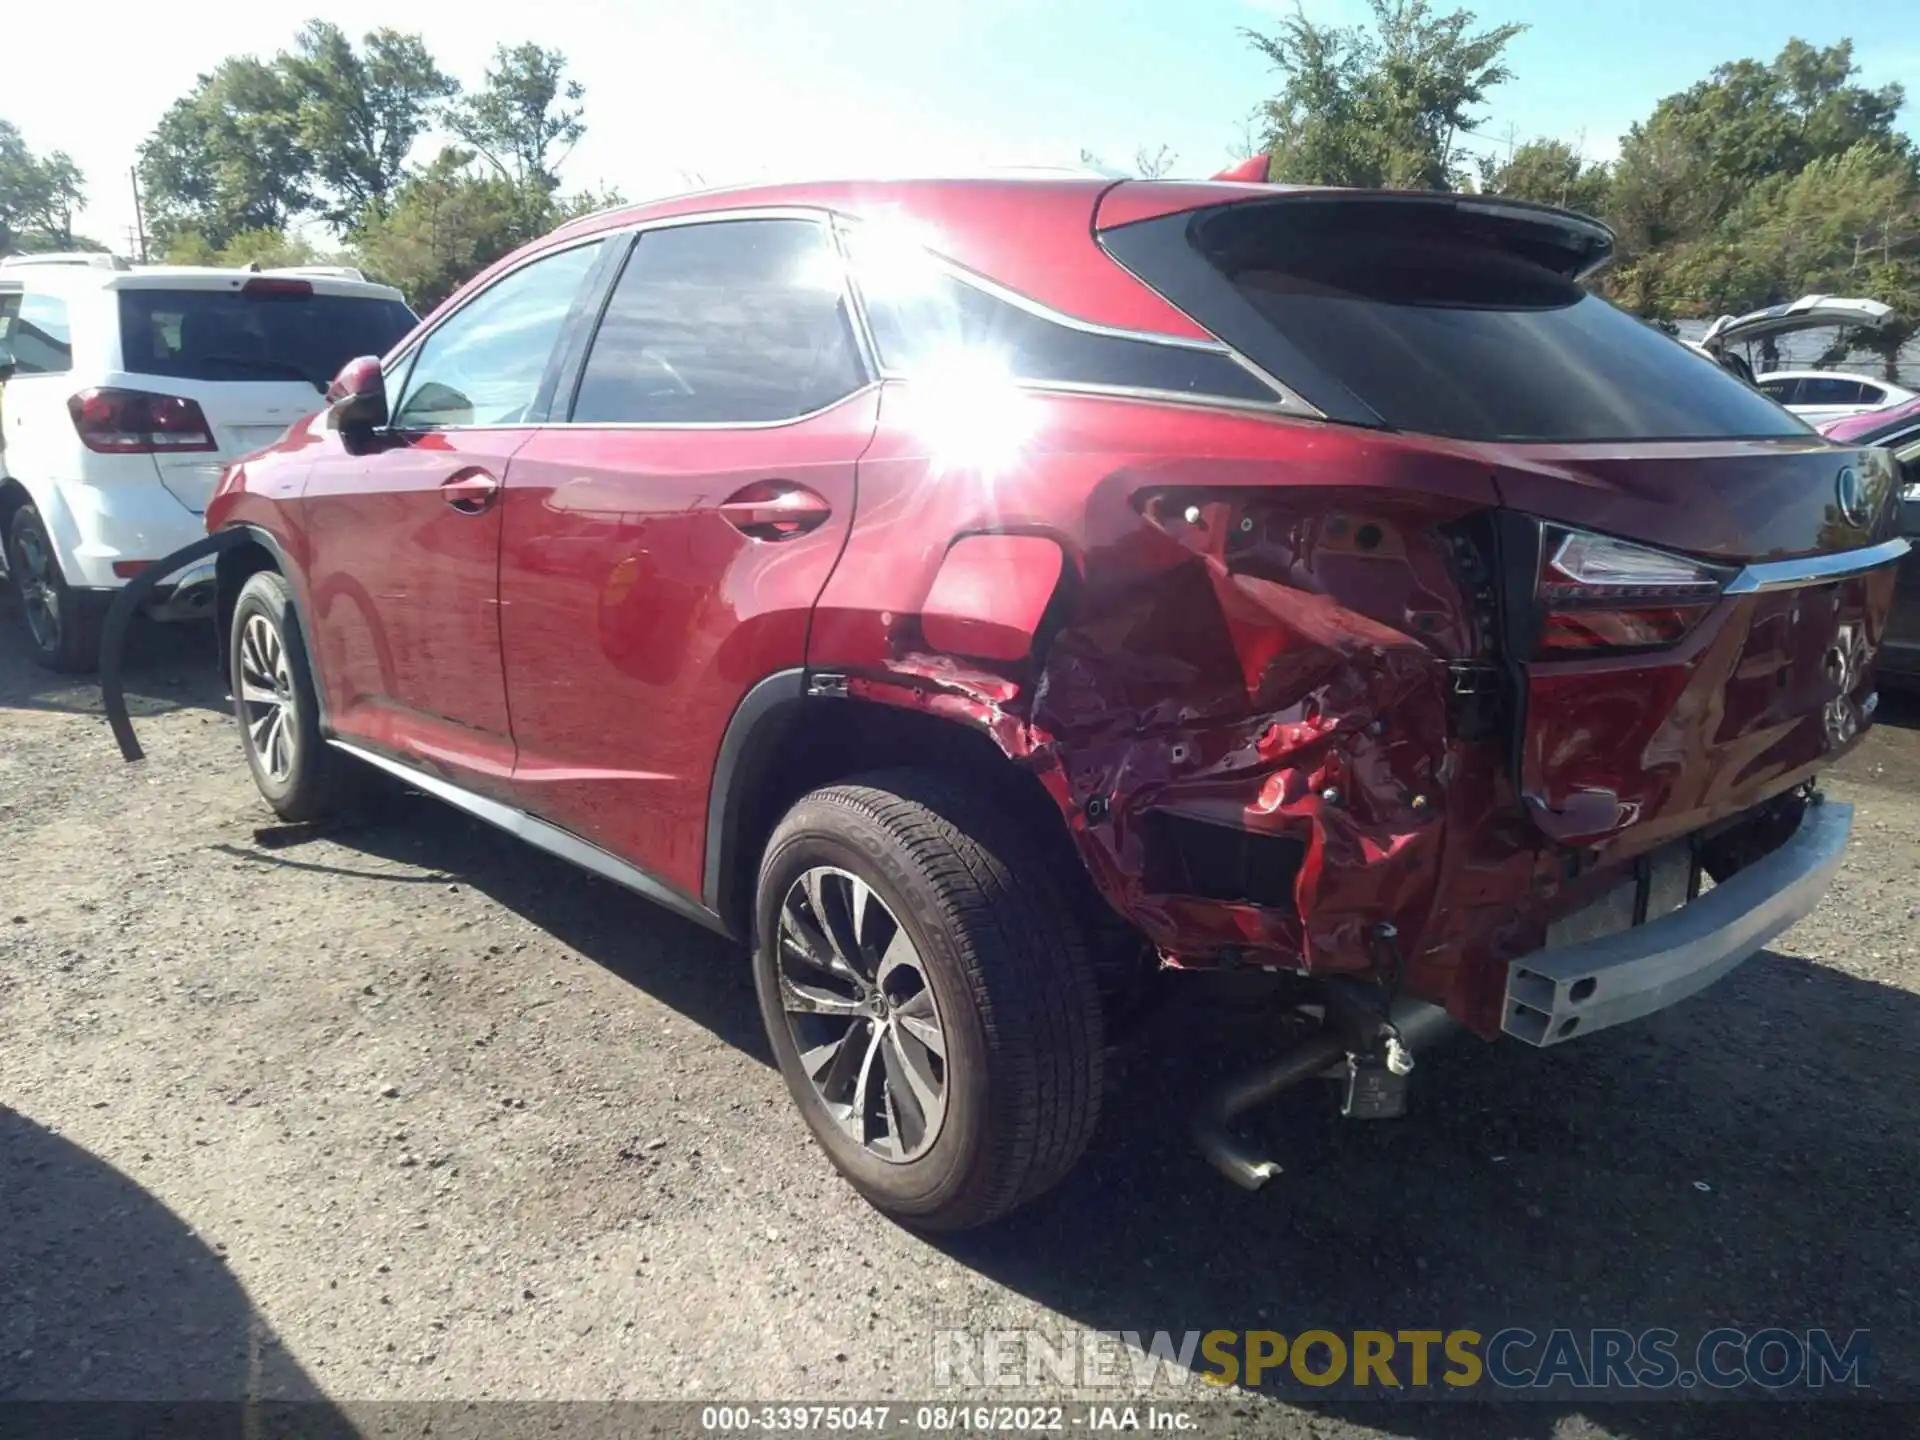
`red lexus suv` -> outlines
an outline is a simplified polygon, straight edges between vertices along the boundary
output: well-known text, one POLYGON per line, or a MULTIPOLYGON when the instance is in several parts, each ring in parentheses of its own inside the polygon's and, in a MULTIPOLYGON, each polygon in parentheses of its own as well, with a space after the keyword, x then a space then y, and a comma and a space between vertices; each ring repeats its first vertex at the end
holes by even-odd
POLYGON ((1349 1115, 1396 1114, 1420 1043, 1450 1027, 1547 1046, 1644 1015, 1705 987, 1814 906, 1838 866, 1851 812, 1814 791, 1814 774, 1856 743, 1875 706, 1872 667, 1904 542, 1886 452, 1830 445, 1767 398, 1581 287, 1613 247, 1604 226, 1564 211, 1482 197, 1074 178, 809 184, 709 192, 578 219, 478 276, 386 357, 351 363, 320 414, 229 470, 207 513, 245 755, 264 797, 286 819, 318 818, 376 768, 752 946, 760 1005, 784 1079, 831 1160, 880 1209, 927 1229, 977 1225, 1036 1195, 1072 1167, 1096 1125, 1108 1031, 1160 969, 1263 969, 1279 997, 1275 1061, 1207 1098, 1195 1129, 1213 1162, 1249 1187, 1273 1172, 1228 1129, 1235 1112, 1301 1078, 1331 1075, 1349 1115))

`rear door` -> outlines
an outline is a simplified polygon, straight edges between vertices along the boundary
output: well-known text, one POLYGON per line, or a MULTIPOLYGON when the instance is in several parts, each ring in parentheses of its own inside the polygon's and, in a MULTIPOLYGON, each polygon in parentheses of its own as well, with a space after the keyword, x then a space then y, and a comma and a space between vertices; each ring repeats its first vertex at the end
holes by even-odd
POLYGON ((297 507, 309 547, 307 574, 319 661, 334 731, 483 791, 505 789, 513 754, 502 669, 498 607, 500 492, 512 456, 528 440, 550 394, 552 362, 574 304, 585 294, 601 243, 593 241, 536 257, 501 276, 438 323, 412 351, 389 367, 390 426, 362 453, 351 453, 334 437, 314 463, 297 507))
POLYGON ((349 358, 386 352, 412 328, 416 319, 401 300, 374 287, 306 277, 230 274, 134 275, 116 280, 120 359, 109 385, 189 399, 201 410, 217 449, 154 457, 161 483, 188 509, 202 514, 227 463, 275 441, 290 424, 320 409, 325 386, 349 358))
POLYGON ((643 231, 626 259, 565 410, 515 454, 507 476, 501 591, 505 658, 520 803, 693 895, 700 892, 707 796, 722 733, 745 692, 766 675, 803 664, 811 609, 838 558, 855 509, 855 465, 875 432, 878 390, 856 340, 834 237, 822 216, 794 214, 733 219, 707 217, 643 231))

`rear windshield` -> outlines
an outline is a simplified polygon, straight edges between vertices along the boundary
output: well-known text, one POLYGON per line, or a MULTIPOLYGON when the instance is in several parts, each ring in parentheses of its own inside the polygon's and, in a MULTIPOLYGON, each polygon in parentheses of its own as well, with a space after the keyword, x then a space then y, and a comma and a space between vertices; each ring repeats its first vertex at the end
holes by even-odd
POLYGON ((1355 419, 1353 399, 1392 428, 1471 440, 1570 441, 1805 435, 1807 427, 1742 381, 1501 240, 1495 228, 1437 205, 1315 200, 1302 197, 1180 216, 1181 245, 1141 234, 1162 220, 1111 231, 1102 239, 1125 264, 1271 373, 1319 404, 1315 389, 1344 388, 1343 404, 1320 404, 1327 413, 1355 419), (1179 272, 1197 263, 1212 274, 1209 282, 1179 272))
POLYGON ((129 289, 119 292, 124 370, 133 373, 203 381, 305 380, 323 389, 349 359, 384 353, 417 323, 411 311, 398 301, 307 293, 241 293, 237 291, 129 289))

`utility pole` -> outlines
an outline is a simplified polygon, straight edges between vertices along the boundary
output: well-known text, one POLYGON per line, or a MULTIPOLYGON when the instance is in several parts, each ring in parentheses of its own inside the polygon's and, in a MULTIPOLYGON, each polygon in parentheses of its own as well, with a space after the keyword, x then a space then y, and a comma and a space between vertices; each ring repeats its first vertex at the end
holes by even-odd
POLYGON ((129 173, 134 201, 135 229, 138 241, 138 262, 144 264, 148 262, 147 243, 137 170, 137 166, 130 168, 129 173))

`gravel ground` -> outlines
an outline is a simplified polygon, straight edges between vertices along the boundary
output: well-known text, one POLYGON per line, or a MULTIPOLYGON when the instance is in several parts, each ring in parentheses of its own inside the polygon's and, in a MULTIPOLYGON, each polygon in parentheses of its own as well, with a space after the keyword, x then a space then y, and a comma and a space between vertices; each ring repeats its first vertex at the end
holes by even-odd
MULTIPOLYGON (((1920 706, 1897 707, 1827 786, 1860 809, 1844 876, 1819 912, 1700 1001, 1549 1054, 1470 1041, 1422 1059, 1411 1118, 1381 1125, 1341 1124, 1320 1095, 1299 1094, 1259 1118, 1291 1173, 1258 1196, 1232 1190, 1190 1152, 1180 1119, 1206 1079, 1250 1052, 1230 999, 1197 990, 1171 1002, 1148 1036, 1118 1059, 1096 1148, 1066 1186, 990 1233, 931 1243, 885 1223, 836 1180, 790 1105, 761 1038, 745 958, 706 933, 416 796, 397 797, 373 823, 316 834, 277 827, 249 783, 201 629, 150 634, 131 677, 149 760, 120 764, 89 685, 65 683, 28 665, 0 596, 0 1291, 0 1397, 280 1397, 337 1401, 640 1398, 874 1400, 930 1397, 935 1332, 1036 1327, 1057 1343, 1092 1330, 1669 1326, 1691 1337, 1715 1325, 1869 1328, 1880 1385, 1914 1391, 1920 1165, 1910 1096, 1920 1075, 1920 706)), ((1444 1406, 1313 1412, 1239 1392, 1235 1433, 1582 1436, 1702 1432, 1699 1407, 1507 1406, 1495 1420, 1444 1406)))

